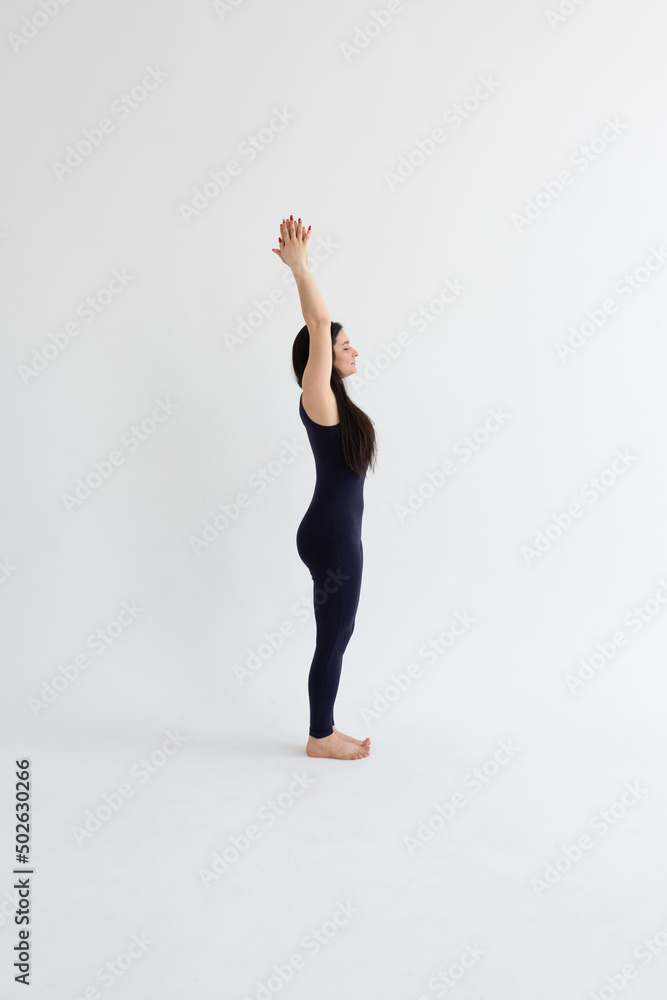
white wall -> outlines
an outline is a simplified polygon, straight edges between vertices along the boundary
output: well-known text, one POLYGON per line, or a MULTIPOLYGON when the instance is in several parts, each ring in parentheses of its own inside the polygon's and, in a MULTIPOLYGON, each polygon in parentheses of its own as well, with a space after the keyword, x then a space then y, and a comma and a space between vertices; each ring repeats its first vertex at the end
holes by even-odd
MULTIPOLYGON (((313 228, 311 260, 325 299, 361 354, 350 392, 375 421, 380 448, 378 472, 366 482, 366 567, 356 642, 372 639, 374 654, 348 683, 362 700, 456 609, 473 608, 480 620, 466 652, 492 682, 474 693, 511 713, 528 697, 567 714, 572 703, 562 676, 623 622, 626 610, 651 598, 664 574, 662 391, 665 352, 661 313, 667 269, 660 220, 664 203, 659 4, 583 4, 551 27, 544 4, 401 5, 380 33, 360 49, 368 9, 357 4, 272 6, 248 0, 233 6, 171 4, 67 4, 26 42, 32 8, 15 2, 5 9, 3 269, 5 275, 3 397, 6 409, 3 555, 13 568, 2 589, 10 670, 6 703, 30 739, 80 723, 117 727, 186 712, 191 726, 262 717, 270 725, 272 704, 289 711, 292 683, 300 687, 313 636, 305 622, 267 669, 241 687, 231 667, 291 614, 311 582, 295 551, 294 533, 312 493, 314 469, 308 448, 259 495, 252 472, 278 459, 286 440, 307 446, 291 367, 291 343, 303 320, 289 271, 271 252, 283 214, 301 215, 313 228), (26 703, 131 599, 144 609, 132 628, 35 719, 26 703), (197 555, 188 539, 243 490, 251 505, 197 555), (458 472, 413 514, 396 513, 431 470, 453 455, 458 472), (582 515, 530 565, 521 550, 576 500, 582 515), (481 426, 493 406, 508 414, 503 427, 468 461, 454 451, 457 440, 481 426), (125 459, 85 501, 68 510, 63 498, 116 449, 125 459), (182 210, 209 176, 235 158, 239 171, 197 216, 182 210), (64 154, 105 118, 113 127, 78 165, 68 169, 64 154), (612 466, 617 448, 633 455, 604 493, 582 497, 583 484, 612 466), (590 311, 605 319, 565 358, 557 351, 590 311), (158 399, 174 408, 143 442, 127 430, 149 417, 158 399), (397 182, 398 167, 439 127, 431 156, 397 182), (417 326, 415 312, 437 299, 448 281, 465 291, 417 326), (271 125, 283 128, 251 161, 243 139, 271 125), (95 318, 80 303, 111 285, 95 318), (150 67, 152 91, 136 91, 128 111, 122 95, 139 85, 150 67), (278 303, 265 319, 254 308, 273 294, 278 303), (400 357, 383 351, 406 330, 400 357), (517 222, 537 197, 535 218, 517 222), (275 107, 294 117, 284 126, 274 115, 275 107)), ((654 682, 662 621, 650 622, 596 688, 589 710, 596 719, 615 684, 626 701, 654 682)))

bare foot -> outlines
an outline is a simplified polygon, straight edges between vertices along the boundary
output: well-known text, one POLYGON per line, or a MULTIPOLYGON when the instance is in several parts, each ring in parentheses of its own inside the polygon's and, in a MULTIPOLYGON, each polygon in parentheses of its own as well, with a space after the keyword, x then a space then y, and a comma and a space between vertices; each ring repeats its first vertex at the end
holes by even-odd
POLYGON ((362 741, 342 733, 337 729, 334 724, 333 728, 334 732, 342 739, 355 744, 363 746, 370 746, 370 740, 371 739, 367 738, 362 741))
POLYGON ((339 759, 356 759, 367 757, 370 753, 370 746, 354 744, 341 737, 338 733, 334 732, 329 736, 322 739, 316 739, 309 736, 306 748, 306 755, 313 757, 323 757, 339 759))

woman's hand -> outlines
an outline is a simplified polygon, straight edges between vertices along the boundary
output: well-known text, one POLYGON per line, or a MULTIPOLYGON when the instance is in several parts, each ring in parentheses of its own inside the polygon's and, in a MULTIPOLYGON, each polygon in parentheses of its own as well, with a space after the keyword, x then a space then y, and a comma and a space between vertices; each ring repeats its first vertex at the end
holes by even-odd
POLYGON ((283 220, 280 226, 281 237, 279 237, 280 249, 273 249, 272 252, 276 253, 284 263, 293 270, 302 266, 308 266, 307 253, 307 244, 311 234, 311 226, 306 230, 299 218, 296 223, 292 217, 288 220, 283 220))

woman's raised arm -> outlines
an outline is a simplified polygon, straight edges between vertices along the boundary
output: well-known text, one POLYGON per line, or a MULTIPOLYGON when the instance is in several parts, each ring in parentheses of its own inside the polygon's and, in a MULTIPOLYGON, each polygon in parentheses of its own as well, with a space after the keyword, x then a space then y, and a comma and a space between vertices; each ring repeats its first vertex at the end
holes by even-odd
POLYGON ((302 386, 304 390, 311 389, 330 390, 332 365, 331 316, 308 264, 307 255, 307 245, 311 232, 311 227, 306 231, 300 220, 296 223, 292 218, 281 223, 280 250, 273 250, 292 271, 298 289, 304 320, 309 332, 309 355, 307 364, 302 377, 302 386))

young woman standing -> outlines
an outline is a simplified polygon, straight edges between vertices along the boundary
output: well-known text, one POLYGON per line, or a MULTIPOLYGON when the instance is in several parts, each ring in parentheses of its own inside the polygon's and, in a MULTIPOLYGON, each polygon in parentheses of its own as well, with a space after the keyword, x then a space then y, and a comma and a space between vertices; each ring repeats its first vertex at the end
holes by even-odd
POLYGON ((340 324, 333 322, 307 262, 307 246, 311 231, 291 217, 280 225, 280 249, 273 249, 291 269, 298 289, 305 326, 299 332, 293 344, 292 361, 296 379, 302 391, 298 410, 314 454, 317 481, 311 503, 296 532, 297 553, 310 571, 313 582, 316 629, 316 646, 308 677, 310 725, 306 752, 309 756, 356 760, 370 755, 370 739, 360 740, 343 734, 335 727, 333 711, 342 667, 342 658, 354 628, 361 583, 363 560, 361 529, 364 504, 363 491, 367 470, 375 467, 376 443, 372 420, 349 399, 343 380, 355 371, 358 352, 353 348, 340 324))

